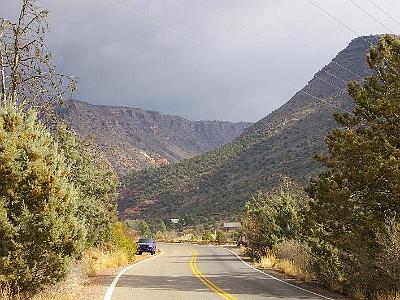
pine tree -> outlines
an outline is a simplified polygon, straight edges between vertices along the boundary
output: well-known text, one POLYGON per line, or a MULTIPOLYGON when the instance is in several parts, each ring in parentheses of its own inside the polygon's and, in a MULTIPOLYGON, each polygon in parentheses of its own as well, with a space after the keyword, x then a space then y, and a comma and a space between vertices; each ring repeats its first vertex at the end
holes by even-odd
POLYGON ((80 217, 84 222, 86 227, 90 229, 88 232, 87 241, 88 245, 98 244, 109 240, 113 226, 117 219, 117 214, 114 201, 116 197, 116 190, 119 183, 115 174, 111 168, 94 153, 92 149, 83 146, 83 144, 78 142, 76 134, 67 128, 66 124, 60 124, 57 129, 56 139, 70 169, 69 180, 74 183, 79 195, 79 203, 78 208, 80 217))
POLYGON ((11 283, 12 287, 24 291, 34 291, 43 285, 55 283, 65 275, 69 262, 82 252, 84 245, 86 233, 83 225, 77 216, 78 198, 78 192, 69 179, 69 169, 65 162, 65 158, 60 152, 49 131, 37 119, 34 111, 30 110, 26 113, 12 103, 0 108, 0 281, 11 283))
POLYGON ((398 218, 400 213, 400 38, 393 36, 385 36, 380 41, 377 47, 372 49, 368 56, 368 62, 373 74, 361 82, 353 82, 349 84, 349 92, 355 103, 353 114, 336 114, 336 119, 341 128, 333 130, 327 138, 329 155, 317 157, 327 169, 317 178, 312 180, 308 191, 313 200, 309 217, 316 224, 314 232, 322 242, 339 250, 339 255, 351 269, 346 271, 350 282, 353 276, 364 276, 364 284, 371 287, 381 282, 382 274, 374 263, 374 258, 381 250, 376 239, 376 232, 382 231, 386 220, 390 218, 398 218))

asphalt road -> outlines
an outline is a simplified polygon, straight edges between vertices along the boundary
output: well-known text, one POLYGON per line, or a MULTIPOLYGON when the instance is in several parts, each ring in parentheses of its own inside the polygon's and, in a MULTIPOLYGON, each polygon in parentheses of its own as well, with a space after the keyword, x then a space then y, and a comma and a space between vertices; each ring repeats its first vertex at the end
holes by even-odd
POLYGON ((119 276, 118 281, 114 280, 115 288, 108 292, 109 299, 118 300, 148 299, 177 300, 189 299, 193 300, 222 299, 232 300, 237 299, 253 300, 264 299, 324 299, 323 297, 297 288, 268 276, 253 269, 241 261, 233 254, 227 250, 218 247, 178 244, 160 244, 161 254, 139 264, 135 265, 119 276))

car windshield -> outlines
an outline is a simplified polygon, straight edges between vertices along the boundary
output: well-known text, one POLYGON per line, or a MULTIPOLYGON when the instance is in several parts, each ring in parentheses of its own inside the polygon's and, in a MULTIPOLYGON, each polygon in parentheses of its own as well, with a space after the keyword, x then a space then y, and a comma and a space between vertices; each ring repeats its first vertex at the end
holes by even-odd
POLYGON ((139 239, 139 243, 151 243, 154 241, 152 239, 146 238, 142 238, 144 239, 139 239))

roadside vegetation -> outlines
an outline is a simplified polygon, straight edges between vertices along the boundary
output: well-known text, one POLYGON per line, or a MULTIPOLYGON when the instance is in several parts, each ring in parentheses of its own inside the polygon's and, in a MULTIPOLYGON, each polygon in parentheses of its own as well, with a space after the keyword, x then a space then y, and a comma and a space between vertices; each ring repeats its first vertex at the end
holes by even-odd
MULTIPOLYGON (((6 299, 44 299, 39 295, 43 289, 53 286, 66 278, 73 265, 90 262, 92 270, 118 266, 132 261, 137 248, 124 225, 118 222, 115 204, 116 192, 119 183, 115 174, 108 164, 97 155, 96 148, 83 142, 65 125, 56 112, 64 97, 74 90, 75 83, 73 78, 56 72, 45 42, 47 11, 40 9, 34 0, 23 0, 18 21, 0 20, 0 217, 0 297, 6 299), (103 263, 104 257, 92 255, 97 252, 106 253, 116 262, 112 264, 103 263)), ((52 295, 51 299, 61 299, 65 296, 52 295)))
POLYGON ((242 216, 243 230, 248 240, 248 253, 258 261, 260 267, 274 268, 305 280, 316 280, 332 290, 347 294, 358 300, 369 299, 400 299, 400 293, 400 88, 400 38, 393 36, 384 36, 376 47, 370 50, 368 62, 373 74, 362 82, 351 82, 348 89, 355 103, 353 114, 339 113, 334 115, 340 127, 332 131, 327 138, 328 153, 316 157, 323 166, 323 170, 318 177, 312 178, 306 189, 308 197, 300 196, 301 192, 283 188, 280 192, 270 193, 258 193, 247 203, 242 216))

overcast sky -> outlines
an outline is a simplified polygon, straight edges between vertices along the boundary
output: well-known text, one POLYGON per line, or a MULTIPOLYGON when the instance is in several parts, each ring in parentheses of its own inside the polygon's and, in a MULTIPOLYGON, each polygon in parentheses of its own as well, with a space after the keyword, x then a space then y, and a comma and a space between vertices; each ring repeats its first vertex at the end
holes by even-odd
MULTIPOLYGON (((325 65, 356 36, 305 0, 45 0, 39 0, 41 6, 50 10, 51 33, 48 40, 60 71, 79 77, 79 88, 75 98, 96 104, 127 106, 159 111, 165 114, 175 114, 191 119, 246 121, 256 121, 284 103, 310 80, 315 72, 325 65), (279 80, 284 80, 288 85, 283 85, 279 80), (125 8, 119 7, 115 2, 122 4, 125 8)), ((364 35, 388 32, 387 30, 358 8, 349 0, 313 0, 357 32, 364 35)), ((377 4, 400 23, 400 0, 353 0, 393 31, 399 34, 400 26, 372 4, 377 4)), ((18 9, 17 0, 0 0, 0 17, 12 17, 18 9)))

